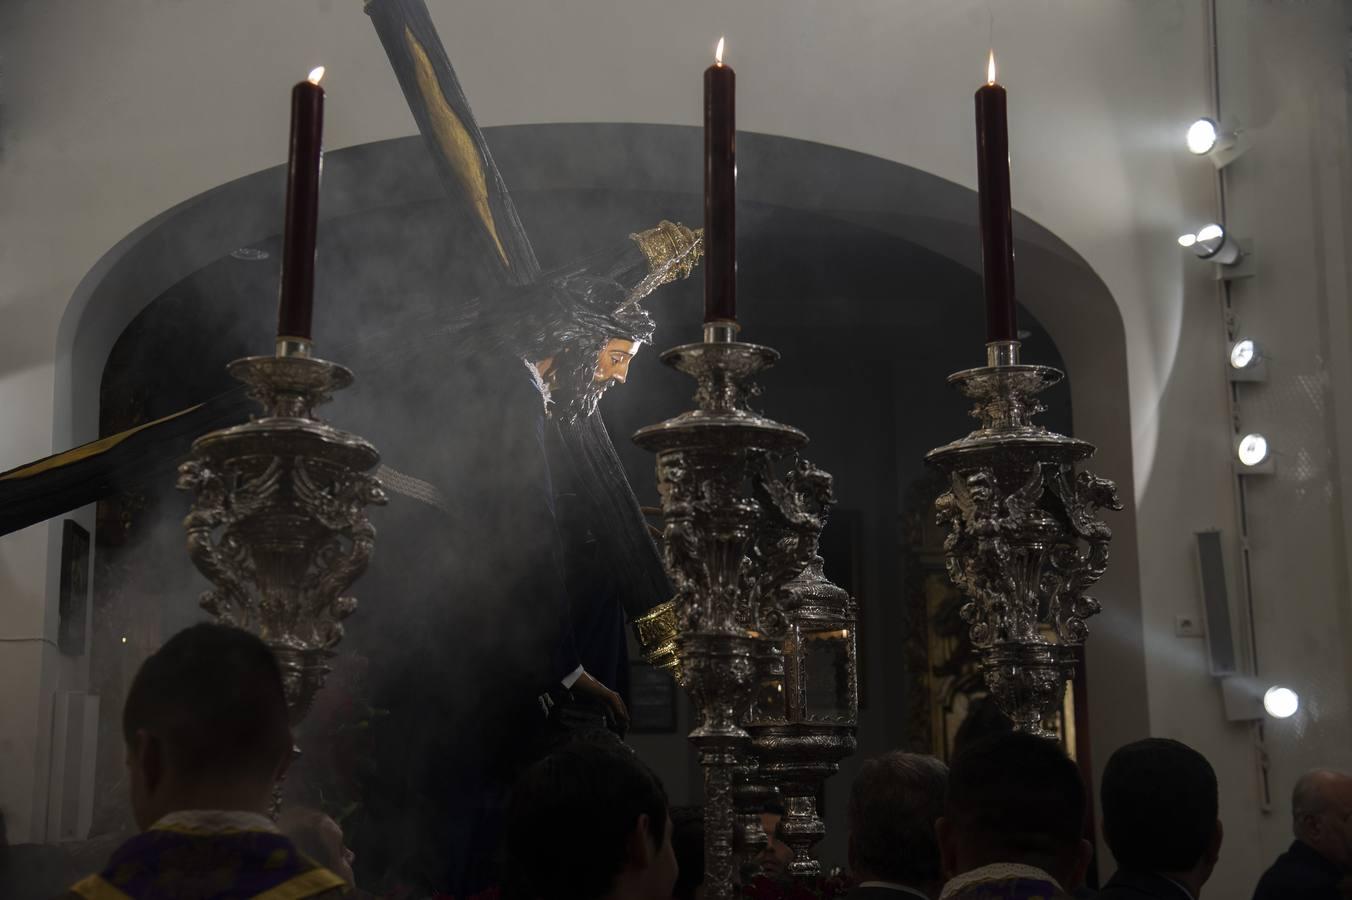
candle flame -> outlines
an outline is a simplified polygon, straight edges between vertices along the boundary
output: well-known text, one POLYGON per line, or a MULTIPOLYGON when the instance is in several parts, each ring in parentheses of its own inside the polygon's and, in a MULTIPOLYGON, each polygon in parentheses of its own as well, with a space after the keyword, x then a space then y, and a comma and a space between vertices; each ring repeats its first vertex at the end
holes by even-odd
POLYGON ((996 82, 996 73, 993 49, 989 52, 987 75, 987 83, 993 86, 996 82))
POLYGON ((322 79, 325 73, 325 67, 321 65, 311 70, 307 78, 308 81, 313 84, 318 85, 322 79))
POLYGON ((723 66, 723 57, 725 46, 725 37, 721 37, 716 47, 715 54, 715 61, 716 65, 723 66))

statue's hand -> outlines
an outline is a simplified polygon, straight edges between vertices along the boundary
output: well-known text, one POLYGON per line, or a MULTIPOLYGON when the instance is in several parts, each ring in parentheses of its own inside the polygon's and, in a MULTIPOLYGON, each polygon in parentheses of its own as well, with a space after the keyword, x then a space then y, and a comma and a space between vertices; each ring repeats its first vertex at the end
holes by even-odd
POLYGON ((627 729, 629 722, 629 716, 627 708, 619 694, 607 687, 584 670, 575 683, 573 689, 593 696, 605 703, 621 728, 627 729))

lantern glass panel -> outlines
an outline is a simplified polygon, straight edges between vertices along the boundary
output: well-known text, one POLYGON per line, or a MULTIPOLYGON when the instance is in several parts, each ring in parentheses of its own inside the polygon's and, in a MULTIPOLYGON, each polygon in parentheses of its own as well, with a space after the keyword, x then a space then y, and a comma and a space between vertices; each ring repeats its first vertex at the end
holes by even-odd
POLYGON ((852 642, 848 628, 837 628, 802 633, 800 671, 803 682, 801 686, 805 718, 810 721, 847 724, 852 722, 849 679, 849 660, 852 642))
POLYGON ((780 721, 786 719, 786 696, 784 687, 783 668, 781 664, 775 672, 757 671, 758 682, 750 717, 751 721, 765 722, 780 721))

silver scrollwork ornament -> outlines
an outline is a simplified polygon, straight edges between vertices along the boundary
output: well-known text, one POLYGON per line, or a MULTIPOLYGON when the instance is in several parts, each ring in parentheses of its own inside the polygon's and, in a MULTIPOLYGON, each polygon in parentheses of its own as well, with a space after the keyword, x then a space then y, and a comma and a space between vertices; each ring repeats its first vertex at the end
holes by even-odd
POLYGON ((1065 685, 1088 632, 1085 620, 1100 611, 1099 603, 1086 593, 1106 570, 1111 529, 1097 517, 1099 509, 1121 509, 1114 483, 1075 468, 1095 452, 1094 445, 1032 424, 1032 417, 1044 409, 1035 396, 1061 379, 1062 373, 1050 367, 1018 364, 1018 342, 989 345, 990 366, 955 373, 948 380, 974 402, 972 413, 981 426, 965 437, 930 452, 925 459, 949 475, 950 488, 935 501, 939 525, 948 527, 945 548, 947 574, 968 598, 961 611, 992 698, 1020 730, 1051 737, 1047 724, 1063 702, 1065 685))
POLYGON ((281 668, 292 725, 300 724, 329 671, 329 662, 344 633, 342 623, 358 606, 348 589, 365 570, 373 552, 375 533, 365 508, 387 502, 381 484, 371 473, 380 459, 376 449, 365 440, 332 427, 314 416, 313 408, 352 382, 351 372, 336 364, 299 355, 237 359, 228 369, 263 407, 263 414, 246 423, 208 433, 194 442, 191 458, 179 467, 178 487, 196 495, 185 525, 189 555, 198 569, 214 586, 201 596, 200 605, 218 621, 256 633, 273 651, 281 668))

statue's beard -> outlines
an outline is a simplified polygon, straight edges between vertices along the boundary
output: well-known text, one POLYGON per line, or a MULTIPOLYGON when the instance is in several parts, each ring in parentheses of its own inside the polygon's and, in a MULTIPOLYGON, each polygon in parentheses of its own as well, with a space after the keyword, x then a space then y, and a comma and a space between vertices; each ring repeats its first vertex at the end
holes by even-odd
POLYGON ((614 379, 599 381, 592 379, 579 389, 567 392, 562 396, 556 393, 554 397, 554 414, 571 423, 594 414, 597 410, 602 396, 611 385, 615 383, 614 379))

